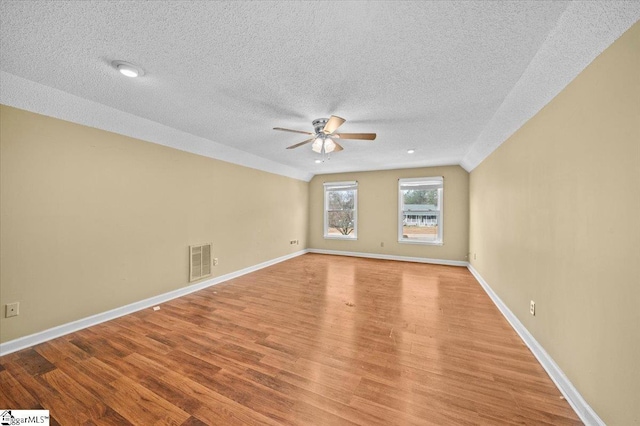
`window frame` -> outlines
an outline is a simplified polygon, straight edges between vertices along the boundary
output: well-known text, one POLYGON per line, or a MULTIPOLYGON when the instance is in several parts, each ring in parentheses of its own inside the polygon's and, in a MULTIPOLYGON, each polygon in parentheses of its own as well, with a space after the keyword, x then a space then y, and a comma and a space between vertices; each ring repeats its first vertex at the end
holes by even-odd
POLYGON ((444 176, 430 176, 432 177, 408 178, 398 179, 398 214, 397 218, 398 242, 402 244, 412 244, 423 245, 440 246, 444 245, 444 238, 443 233, 444 227, 443 223, 444 211, 443 207, 444 191, 444 176), (434 241, 425 241, 404 239, 403 234, 404 204, 402 185, 411 184, 423 183, 423 182, 429 185, 437 186, 434 184, 439 183, 438 192, 438 228, 437 239, 434 241))
POLYGON ((348 240, 358 240, 358 181, 342 181, 340 182, 326 182, 323 184, 324 196, 323 212, 324 216, 323 231, 323 236, 325 239, 348 240), (328 204, 328 196, 330 192, 339 189, 350 189, 354 191, 353 225, 353 231, 348 235, 336 235, 328 233, 328 204))

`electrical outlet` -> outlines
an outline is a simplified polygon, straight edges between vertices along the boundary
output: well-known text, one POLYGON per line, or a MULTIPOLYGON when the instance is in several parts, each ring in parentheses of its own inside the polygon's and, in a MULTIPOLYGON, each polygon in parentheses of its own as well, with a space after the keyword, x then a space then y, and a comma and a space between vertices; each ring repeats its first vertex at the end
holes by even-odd
POLYGON ((17 316, 19 315, 19 302, 14 302, 16 303, 12 303, 6 304, 6 308, 5 317, 7 318, 17 316))
POLYGON ((380 245, 380 247, 384 247, 384 242, 381 242, 380 245))
POLYGON ((534 316, 535 316, 535 303, 532 299, 530 302, 530 314, 534 316))
POLYGON ((213 261, 213 265, 216 266, 220 263, 219 262, 218 258, 214 258, 213 261))
POLYGON ((476 260, 477 258, 476 253, 473 253, 473 259, 476 260))

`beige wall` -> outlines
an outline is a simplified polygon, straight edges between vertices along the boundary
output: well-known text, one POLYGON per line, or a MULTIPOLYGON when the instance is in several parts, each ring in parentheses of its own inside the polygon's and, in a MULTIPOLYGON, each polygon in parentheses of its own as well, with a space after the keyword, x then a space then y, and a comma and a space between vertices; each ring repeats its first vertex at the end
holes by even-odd
POLYGON ((470 174, 470 241, 471 263, 557 363, 601 418, 609 425, 640 425, 640 24, 636 24, 598 58, 559 95, 470 174), (528 313, 530 300, 536 301, 536 317, 528 313))
POLYGON ((188 285, 188 245, 213 242, 213 253, 221 263, 213 269, 215 277, 306 248, 308 209, 308 183, 191 154, 154 144, 8 107, 0 108, 0 203, 0 246, 1 252, 0 307, 10 302, 20 301, 19 317, 0 318, 0 337, 3 342, 134 302, 188 285), (300 246, 289 245, 291 239, 300 239, 300 246))
POLYGON ((468 250, 469 203, 468 192, 469 174, 459 166, 440 167, 407 169, 317 175, 310 181, 309 208, 309 230, 308 239, 310 248, 320 249, 440 259, 465 261, 468 250), (443 206, 444 214, 443 245, 439 246, 398 243, 398 179, 416 177, 430 177, 433 176, 444 176, 444 195, 443 206), (345 240, 323 239, 323 224, 324 182, 347 181, 358 180, 358 240, 345 240))

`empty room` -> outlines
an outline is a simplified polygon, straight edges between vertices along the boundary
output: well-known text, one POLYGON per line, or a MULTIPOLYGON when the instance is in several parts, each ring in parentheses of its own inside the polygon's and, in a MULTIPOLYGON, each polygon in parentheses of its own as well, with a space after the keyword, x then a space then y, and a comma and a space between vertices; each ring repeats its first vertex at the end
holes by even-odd
POLYGON ((18 1, 0 0, 0 424, 74 425, 640 425, 640 1, 18 1))

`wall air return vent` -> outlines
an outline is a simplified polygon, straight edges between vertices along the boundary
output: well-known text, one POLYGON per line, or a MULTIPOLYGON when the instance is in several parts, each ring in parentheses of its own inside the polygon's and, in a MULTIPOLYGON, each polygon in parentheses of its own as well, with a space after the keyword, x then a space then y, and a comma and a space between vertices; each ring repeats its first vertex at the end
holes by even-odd
POLYGON ((211 251, 212 253, 212 243, 195 246, 190 246, 190 276, 189 280, 190 282, 202 279, 211 275, 212 267, 211 265, 212 261, 211 251))

